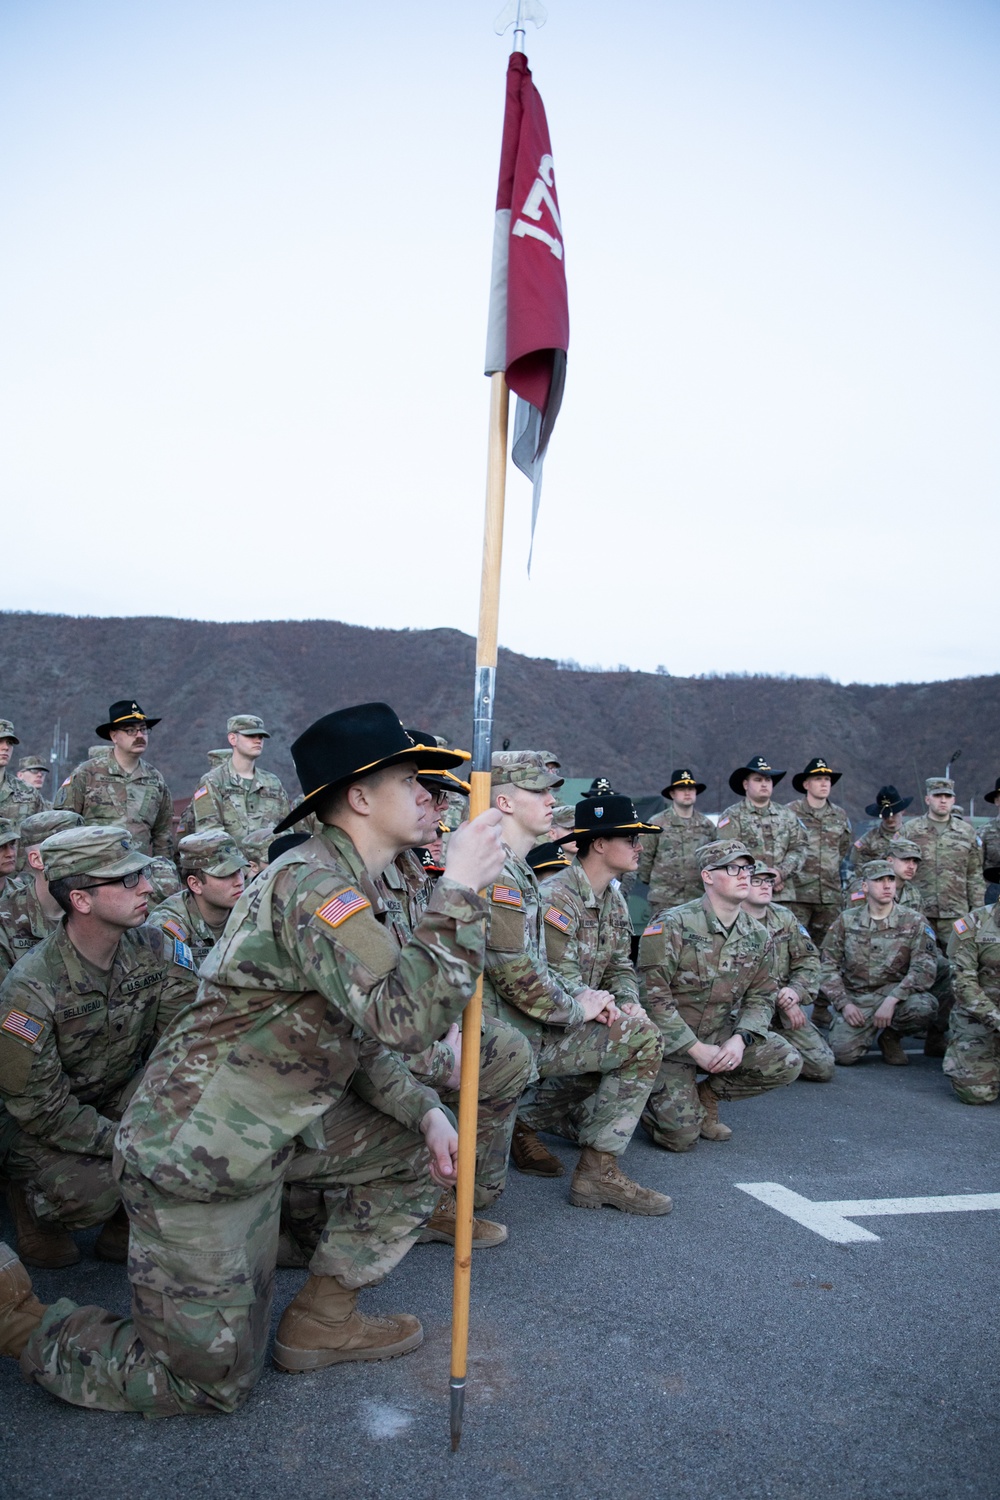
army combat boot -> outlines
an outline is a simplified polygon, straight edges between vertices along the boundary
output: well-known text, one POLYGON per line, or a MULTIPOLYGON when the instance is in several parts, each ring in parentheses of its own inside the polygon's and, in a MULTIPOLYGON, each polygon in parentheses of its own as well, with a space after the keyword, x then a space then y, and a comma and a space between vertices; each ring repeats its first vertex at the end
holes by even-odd
POLYGON ((388 1359, 404 1354, 419 1346, 423 1338, 422 1326, 416 1318, 406 1314, 378 1317, 362 1315, 355 1308, 358 1289, 345 1287, 336 1276, 311 1276, 283 1313, 275 1339, 273 1358, 276 1369, 286 1373, 311 1371, 341 1362, 388 1359))
MULTIPOLYGON (((457 1207, 455 1191, 446 1189, 439 1200, 430 1218, 418 1237, 418 1243, 438 1242, 455 1245, 457 1207)), ((495 1247, 505 1242, 509 1236, 506 1226, 490 1220, 474 1217, 472 1224, 472 1249, 495 1247)))
POLYGON ((547 1177, 558 1177, 564 1174, 563 1164, 542 1143, 535 1132, 524 1126, 520 1121, 516 1121, 513 1132, 511 1148, 511 1157, 517 1169, 523 1174, 547 1177))
POLYGON ((582 1208, 597 1208, 608 1206, 630 1213, 647 1216, 667 1215, 672 1210, 672 1200, 668 1196, 638 1185, 620 1170, 615 1153, 598 1151, 591 1147, 584 1147, 571 1180, 569 1203, 582 1208))
POLYGON ((29 1277, 21 1261, 9 1246, 0 1241, 0 1354, 19 1359, 30 1336, 39 1325, 46 1309, 34 1295, 29 1277))
POLYGON ((704 1080, 698 1085, 697 1094, 704 1112, 700 1127, 700 1136, 704 1139, 719 1141, 728 1141, 732 1135, 732 1129, 718 1120, 718 1098, 711 1089, 709 1080, 704 1080))
POLYGON ((909 1060, 902 1046, 900 1035, 897 1031, 890 1027, 880 1031, 877 1039, 882 1058, 885 1063, 896 1066, 907 1066, 909 1060))
POLYGON ((126 1264, 128 1259, 129 1229, 129 1220, 123 1204, 119 1204, 113 1216, 105 1222, 94 1245, 94 1254, 97 1259, 119 1264, 126 1264))
POLYGON ((31 1210, 24 1192, 20 1186, 12 1183, 7 1188, 7 1204, 16 1230, 18 1258, 25 1265, 41 1269, 62 1269, 75 1264, 80 1260, 80 1252, 72 1236, 61 1226, 41 1225, 31 1210))

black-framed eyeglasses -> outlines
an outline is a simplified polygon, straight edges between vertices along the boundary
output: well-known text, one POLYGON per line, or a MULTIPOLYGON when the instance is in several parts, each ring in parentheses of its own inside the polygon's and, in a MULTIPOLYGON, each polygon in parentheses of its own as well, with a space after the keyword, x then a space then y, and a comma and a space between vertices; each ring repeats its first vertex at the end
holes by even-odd
POLYGON ((136 887, 144 872, 140 870, 131 872, 119 878, 92 882, 76 888, 82 890, 90 890, 110 886, 120 885, 127 889, 132 889, 136 887))
POLYGON ((132 736, 142 733, 147 734, 151 732, 151 726, 144 722, 138 724, 121 726, 120 731, 132 736))
POLYGON ((770 875, 755 875, 750 877, 750 883, 754 886, 761 886, 766 885, 773 886, 774 882, 774 877, 770 875))
POLYGON ((747 873, 753 867, 748 864, 734 864, 726 864, 722 869, 731 877, 736 877, 743 873, 747 873))

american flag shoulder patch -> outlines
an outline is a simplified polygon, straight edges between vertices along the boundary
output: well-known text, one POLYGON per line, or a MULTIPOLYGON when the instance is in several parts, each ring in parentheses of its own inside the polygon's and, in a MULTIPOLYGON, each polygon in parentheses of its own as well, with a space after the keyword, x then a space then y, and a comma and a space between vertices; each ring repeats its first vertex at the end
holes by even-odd
POLYGON ((731 819, 727 816, 719 818, 716 828, 721 828, 727 826, 731 819))
POLYGON ((174 937, 176 941, 183 943, 186 941, 187 935, 186 931, 175 921, 171 918, 164 921, 162 925, 164 930, 174 937))
POLYGON ((863 891, 856 891, 851 894, 850 899, 853 902, 857 902, 865 899, 863 891))
POLYGON ((358 889, 347 887, 339 892, 321 907, 317 909, 316 915, 329 926, 336 928, 353 915, 371 906, 370 902, 358 889))
POLYGON ((643 936, 647 936, 658 935, 662 933, 664 929, 664 925, 662 921, 654 921, 644 929, 643 936))
POLYGON ((854 846, 855 848, 860 849, 861 847, 861 839, 855 841, 854 846))
POLYGON ((492 888, 490 899, 495 903, 518 908, 523 908, 523 899, 521 891, 516 887, 512 887, 505 885, 495 884, 492 888))
POLYGON ((0 1024, 0 1031, 6 1032, 17 1039, 30 1044, 37 1042, 45 1028, 45 1022, 13 1008, 0 1024))
POLYGON ((208 788, 204 786, 200 786, 195 792, 192 800, 197 800, 208 794, 208 788))
POLYGON ((567 932, 570 925, 570 920, 569 916, 554 906, 550 906, 544 916, 544 921, 555 928, 563 932, 567 932))
POLYGON ((968 930, 968 924, 964 919, 960 918, 953 923, 954 929, 957 933, 962 934, 968 930))

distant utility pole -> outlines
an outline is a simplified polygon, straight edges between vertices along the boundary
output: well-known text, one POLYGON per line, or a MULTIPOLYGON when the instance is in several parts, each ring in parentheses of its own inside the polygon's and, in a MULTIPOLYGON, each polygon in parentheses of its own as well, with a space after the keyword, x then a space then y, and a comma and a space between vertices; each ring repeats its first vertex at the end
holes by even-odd
POLYGON ((57 719, 53 732, 52 743, 50 751, 50 763, 52 779, 49 793, 54 797, 55 790, 61 785, 63 778, 62 772, 69 758, 68 732, 61 732, 61 719, 57 719))
POLYGON ((945 770, 945 778, 950 780, 952 764, 961 756, 961 750, 955 750, 952 754, 945 770))

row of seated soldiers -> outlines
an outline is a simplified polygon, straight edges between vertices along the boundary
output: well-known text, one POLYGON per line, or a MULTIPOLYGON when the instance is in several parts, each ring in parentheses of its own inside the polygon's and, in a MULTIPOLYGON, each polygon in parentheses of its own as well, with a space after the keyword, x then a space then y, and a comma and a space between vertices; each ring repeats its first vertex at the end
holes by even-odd
MULTIPOLYGON (((509 1148, 521 1170, 558 1177, 564 1168, 538 1137, 546 1130, 581 1146, 569 1193, 573 1205, 663 1216, 671 1200, 627 1178, 619 1162, 640 1120, 653 1142, 674 1152, 730 1137, 717 1106, 804 1078, 830 1079, 830 1059, 857 1061, 872 1036, 924 1027, 934 1016, 935 955, 923 917, 897 902, 894 866, 874 859, 862 868, 861 901, 831 921, 819 960, 805 927, 770 901, 782 872, 738 838, 714 836, 696 850, 701 896, 657 911, 641 936, 637 974, 621 883, 638 871, 641 840, 661 837, 624 796, 601 791, 574 807, 571 862, 550 836, 560 779, 537 751, 494 756, 492 811, 452 831, 437 887, 412 851, 426 846, 456 790, 460 754, 404 729, 385 705, 366 705, 321 719, 292 747, 305 797, 283 823, 319 817, 319 832, 293 840, 245 889, 247 859, 224 828, 181 839, 186 891, 150 910, 149 863, 126 828, 85 826, 69 809, 40 815, 72 822, 54 833, 26 819, 28 883, 61 910, 56 927, 19 958, 0 988, 0 1162, 8 1176, 23 1258, 52 1266, 78 1255, 69 1231, 103 1222, 97 1253, 123 1259, 131 1223, 132 1320, 63 1303, 42 1310, 10 1251, 0 1263, 0 1344, 37 1383, 77 1404, 164 1413, 238 1406, 261 1370, 274 1263, 308 1265, 312 1276, 281 1319, 274 1359, 286 1371, 408 1351, 420 1338, 414 1318, 367 1320, 354 1307, 358 1289, 380 1278, 419 1237, 454 1242, 452 1106, 461 1070, 461 1045, 453 1025, 481 968, 486 1009, 476 1181, 477 1208, 496 1200, 504 1184, 509 1148), (837 1013, 827 1042, 805 1018, 812 974, 837 1013), (206 1261, 231 1273, 240 1247, 239 1287, 206 1285, 206 1261), (407 1183, 409 1209, 378 1244, 401 1200, 374 1201, 407 1183), (196 913, 204 922, 200 963, 190 941, 196 913), (333 1014, 347 1026, 327 1036, 318 1020, 333 1014)), ((504 1226, 477 1218, 474 1245, 503 1244, 504 1226)), ((994 916, 971 912, 958 939, 994 916)))

